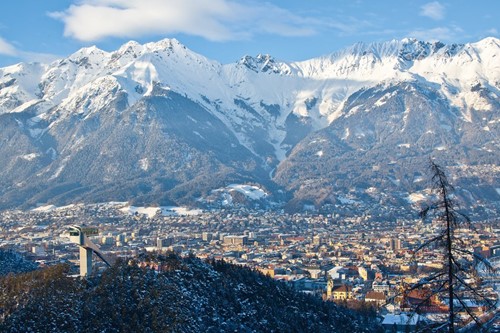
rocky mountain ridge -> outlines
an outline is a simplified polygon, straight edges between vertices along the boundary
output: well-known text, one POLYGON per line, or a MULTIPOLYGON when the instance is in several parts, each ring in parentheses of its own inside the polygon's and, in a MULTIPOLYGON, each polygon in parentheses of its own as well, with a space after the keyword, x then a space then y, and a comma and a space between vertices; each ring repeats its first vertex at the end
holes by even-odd
POLYGON ((282 62, 269 55, 245 56, 235 63, 223 65, 192 52, 174 38, 146 44, 130 42, 111 53, 93 47, 81 49, 67 58, 48 64, 19 64, 0 69, 0 151, 4 157, 0 161, 0 207, 82 201, 135 200, 146 203, 203 205, 214 192, 231 184, 257 184, 270 193, 270 200, 292 202, 295 210, 305 205, 343 204, 341 198, 380 205, 385 201, 372 193, 389 191, 399 206, 404 198, 417 197, 427 189, 423 181, 404 180, 408 178, 422 179, 426 160, 433 156, 447 166, 460 187, 467 188, 468 205, 492 201, 494 207, 500 201, 498 169, 500 67, 498 63, 500 44, 498 39, 487 38, 475 43, 461 45, 423 42, 412 39, 369 44, 361 43, 329 55, 301 62, 282 62))

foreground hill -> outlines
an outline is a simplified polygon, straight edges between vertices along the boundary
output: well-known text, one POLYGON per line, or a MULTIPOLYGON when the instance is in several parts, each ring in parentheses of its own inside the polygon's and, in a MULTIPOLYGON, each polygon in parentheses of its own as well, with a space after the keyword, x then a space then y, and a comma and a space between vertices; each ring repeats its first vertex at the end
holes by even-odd
POLYGON ((282 283, 277 282, 254 271, 222 262, 205 263, 195 258, 182 259, 173 254, 157 257, 143 257, 128 263, 121 262, 98 276, 85 280, 66 276, 67 266, 57 266, 29 273, 3 278, 0 284, 0 306, 3 310, 0 328, 3 332, 227 332, 376 332, 378 327, 373 317, 348 311, 330 302, 325 302, 308 295, 297 293, 282 283), (160 267, 161 273, 149 267, 160 267))

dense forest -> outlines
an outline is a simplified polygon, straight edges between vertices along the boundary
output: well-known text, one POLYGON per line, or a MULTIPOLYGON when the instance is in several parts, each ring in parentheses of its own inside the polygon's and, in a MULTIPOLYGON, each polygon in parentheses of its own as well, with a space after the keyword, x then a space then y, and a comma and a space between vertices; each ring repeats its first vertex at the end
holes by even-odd
POLYGON ((25 257, 18 253, 13 251, 6 250, 0 249, 0 277, 11 273, 11 274, 27 272, 34 270, 39 266, 36 263, 29 260, 25 259, 25 257))
POLYGON ((0 278, 0 331, 5 332, 376 332, 379 327, 374 317, 369 312, 363 313, 352 312, 331 302, 325 302, 315 297, 297 292, 284 283, 276 281, 253 270, 229 264, 223 261, 203 261, 193 257, 181 258, 173 253, 160 255, 145 254, 133 259, 120 261, 112 267, 99 274, 84 279, 68 276, 69 265, 58 265, 25 273, 9 274, 0 278))

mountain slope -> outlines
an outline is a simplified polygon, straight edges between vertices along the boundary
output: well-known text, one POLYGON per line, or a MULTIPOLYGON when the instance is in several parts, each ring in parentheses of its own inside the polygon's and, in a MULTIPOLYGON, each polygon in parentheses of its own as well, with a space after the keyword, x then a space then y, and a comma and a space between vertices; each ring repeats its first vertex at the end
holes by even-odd
POLYGON ((223 65, 190 51, 178 41, 169 39, 142 45, 131 41, 112 53, 94 47, 82 49, 65 59, 49 64, 20 64, 0 69, 0 152, 5 158, 0 159, 0 207, 79 201, 135 200, 145 202, 194 204, 214 190, 235 183, 257 183, 276 194, 276 184, 290 191, 294 201, 320 205, 358 188, 382 191, 388 186, 398 200, 425 189, 425 184, 402 179, 424 171, 423 162, 431 156, 439 158, 461 185, 474 184, 468 202, 500 202, 498 169, 500 69, 497 59, 500 48, 499 39, 487 38, 476 43, 461 45, 423 42, 411 39, 369 44, 359 43, 347 49, 307 61, 290 63, 281 62, 268 55, 244 56, 237 63, 223 65), (395 167, 394 175, 379 175, 378 170, 387 170, 387 164, 395 167), (316 139, 328 142, 323 148, 308 145, 316 139), (352 170, 350 176, 335 170, 352 170), (308 158, 322 153, 322 160, 308 158))
MULTIPOLYGON (((498 193, 487 189, 485 185, 498 183, 498 128, 496 124, 489 124, 493 130, 489 129, 486 119, 472 123, 462 118, 458 110, 450 109, 446 100, 429 87, 418 82, 407 82, 396 85, 381 86, 359 91, 347 100, 342 116, 326 128, 312 134, 297 145, 291 152, 288 159, 279 164, 276 174, 275 181, 291 190, 299 203, 306 201, 319 207, 325 204, 363 203, 367 208, 371 205, 381 210, 386 206, 403 206, 413 203, 412 195, 425 190, 430 182, 427 175, 428 159, 432 158, 449 167, 454 177, 455 185, 467 192, 461 195, 468 206, 474 205, 477 197, 485 201, 498 201, 498 193)), ((486 111, 470 111, 473 117, 492 115, 486 111)))
POLYGON ((194 258, 181 259, 173 254, 150 257, 142 256, 125 263, 120 263, 105 271, 102 275, 83 280, 67 277, 64 265, 51 267, 44 270, 3 279, 0 289, 0 300, 5 316, 0 319, 0 330, 8 332, 30 331, 85 332, 93 331, 128 332, 279 332, 302 331, 327 332, 375 332, 380 329, 375 317, 368 314, 351 312, 330 302, 324 302, 315 297, 296 292, 285 284, 248 269, 220 262, 206 263, 194 258), (153 270, 152 266, 161 267, 161 272, 153 270))

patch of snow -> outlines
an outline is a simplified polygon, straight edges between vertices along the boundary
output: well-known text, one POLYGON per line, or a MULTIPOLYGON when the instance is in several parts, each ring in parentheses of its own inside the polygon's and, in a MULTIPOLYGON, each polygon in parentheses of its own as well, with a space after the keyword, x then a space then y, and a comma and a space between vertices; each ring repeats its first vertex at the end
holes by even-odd
POLYGON ((60 211, 74 208, 77 205, 73 204, 69 204, 69 205, 59 207, 55 207, 55 211, 56 210, 60 211))
POLYGON ((322 157, 323 155, 323 151, 318 151, 318 153, 317 151, 315 155, 319 156, 317 157, 322 157))
POLYGON ((425 180, 424 177, 420 176, 419 177, 415 177, 415 180, 414 178, 413 183, 421 182, 425 180))
POLYGON ((392 93, 388 93, 383 96, 373 104, 378 107, 379 107, 385 104, 386 104, 389 99, 397 94, 397 91, 393 91, 392 93))
POLYGON ((256 186, 248 185, 236 184, 232 184, 226 187, 228 188, 228 189, 237 191, 243 194, 249 198, 253 200, 259 200, 268 196, 268 195, 265 191, 260 188, 256 186))
POLYGON ((382 105, 386 104, 387 100, 383 98, 381 98, 375 102, 374 105, 378 107, 382 106, 382 105))
POLYGON ((140 215, 145 215, 150 218, 155 216, 160 210, 160 208, 158 207, 143 207, 127 206, 120 209, 119 210, 125 213, 127 213, 131 215, 139 214, 140 215))
POLYGON ((10 113, 19 113, 23 112, 30 107, 31 107, 41 102, 41 101, 37 99, 33 99, 26 102, 10 111, 10 113))
POLYGON ((410 203, 417 203, 425 200, 426 198, 426 196, 424 194, 420 193, 412 193, 405 199, 410 203))
MULTIPOLYGON (((187 216, 200 215, 203 211, 199 209, 191 209, 184 207, 169 206, 151 207, 144 207, 128 206, 128 205, 118 209, 121 211, 128 214, 133 215, 138 214, 147 216, 149 219, 155 216, 159 213, 164 216, 187 216)), ((124 203, 117 203, 118 207, 124 203)))
POLYGON ((50 212, 56 209, 57 207, 54 205, 44 205, 46 206, 42 206, 32 209, 32 211, 37 212, 50 212))
POLYGON ((397 325, 402 325, 400 326, 406 325, 410 328, 410 325, 417 325, 417 323, 421 320, 422 316, 418 315, 411 315, 411 316, 404 313, 400 313, 402 314, 386 314, 382 322, 382 325, 387 325, 385 326, 391 327, 397 325))
POLYGON ((310 145, 313 144, 327 142, 327 140, 325 139, 320 139, 316 140, 313 140, 309 143, 310 145))
POLYGON ((193 135, 194 134, 201 138, 201 139, 205 140, 205 139, 199 132, 195 131, 193 131, 193 135))
POLYGON ((28 154, 20 156, 23 159, 29 161, 31 161, 35 159, 40 156, 39 154, 35 153, 30 153, 32 154, 28 154))
POLYGON ((139 165, 142 170, 147 171, 149 167, 149 162, 148 158, 144 158, 139 160, 139 165))
POLYGON ((115 207, 117 206, 122 207, 128 205, 128 202, 126 201, 122 202, 116 201, 110 201, 112 202, 107 202, 95 204, 98 206, 111 207, 115 207))
POLYGON ((269 173, 269 178, 272 179, 273 177, 274 172, 276 169, 277 168, 273 168, 269 173))
POLYGON ((66 166, 67 161, 69 160, 69 155, 62 160, 61 164, 54 173, 49 179, 50 180, 52 180, 58 177, 62 172, 66 166))
POLYGON ((341 139, 344 140, 346 140, 350 135, 350 129, 348 128, 346 128, 344 132, 344 134, 341 139))
POLYGON ((231 195, 227 193, 223 193, 223 197, 222 204, 224 206, 228 206, 232 205, 233 199, 232 201, 232 197, 231 195))
POLYGON ((168 206, 162 207, 164 206, 160 207, 162 216, 193 216, 202 214, 203 211, 200 209, 191 209, 184 207, 168 206))
POLYGON ((359 202, 345 197, 339 196, 338 199, 342 204, 355 204, 359 202))

